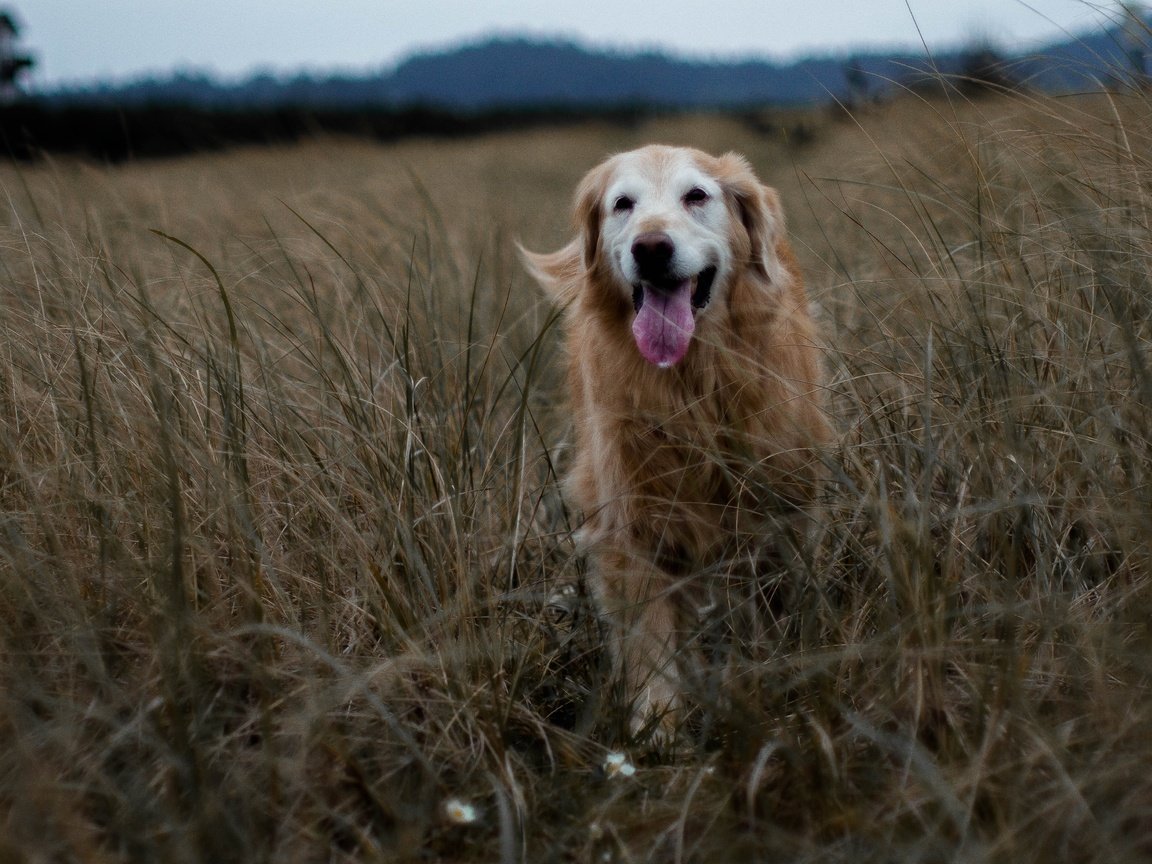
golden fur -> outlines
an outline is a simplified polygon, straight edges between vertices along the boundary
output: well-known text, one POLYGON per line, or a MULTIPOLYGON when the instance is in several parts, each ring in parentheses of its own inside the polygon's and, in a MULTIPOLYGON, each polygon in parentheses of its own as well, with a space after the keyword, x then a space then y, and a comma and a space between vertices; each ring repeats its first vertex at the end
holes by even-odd
POLYGON ((663 731, 670 731, 682 699, 683 629, 691 617, 693 575, 717 561, 735 535, 764 530, 765 490, 792 508, 809 503, 822 470, 816 451, 830 436, 821 401, 822 370, 808 303, 794 257, 787 243, 777 193, 760 184, 744 159, 734 153, 715 158, 697 150, 652 146, 616 156, 590 171, 576 191, 576 239, 551 255, 524 253, 531 272, 565 309, 568 378, 575 429, 575 454, 568 481, 569 494, 586 514, 580 537, 591 558, 590 579, 595 597, 612 626, 614 655, 632 701, 634 732, 655 715, 663 716, 663 731), (636 270, 629 256, 653 231, 717 268, 711 302, 691 311, 696 323, 686 355, 667 369, 646 360, 631 329, 638 312, 626 273, 636 270))

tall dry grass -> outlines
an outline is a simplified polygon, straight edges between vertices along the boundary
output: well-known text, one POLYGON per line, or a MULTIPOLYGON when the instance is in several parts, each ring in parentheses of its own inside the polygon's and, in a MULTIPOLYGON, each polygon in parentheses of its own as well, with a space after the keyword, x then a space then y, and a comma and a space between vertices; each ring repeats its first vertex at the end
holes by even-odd
POLYGON ((702 118, 381 148, 341 141, 109 169, 73 163, 0 169, 6 200, 0 251, 0 859, 18 861, 571 861, 1140 861, 1152 856, 1152 695, 1149 688, 1150 365, 1150 114, 1143 94, 1063 100, 906 100, 850 118, 806 117, 815 140, 800 145, 728 119, 702 118), (512 237, 544 249, 563 239, 574 180, 607 151, 655 139, 742 151, 782 190, 828 336, 832 412, 841 431, 820 531, 796 561, 757 572, 754 592, 773 596, 757 639, 728 645, 723 689, 702 681, 684 749, 661 753, 625 739, 569 537, 580 516, 565 509, 555 479, 568 458, 554 312, 539 301, 512 256, 512 237), (639 769, 631 778, 603 768, 608 750, 623 749, 639 769), (477 822, 461 825, 445 805, 455 799, 479 809, 477 822))

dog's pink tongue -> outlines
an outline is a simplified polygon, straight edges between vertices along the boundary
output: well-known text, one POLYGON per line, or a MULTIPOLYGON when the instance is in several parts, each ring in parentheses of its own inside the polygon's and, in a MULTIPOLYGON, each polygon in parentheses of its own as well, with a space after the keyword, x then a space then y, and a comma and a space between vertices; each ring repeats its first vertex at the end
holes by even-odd
POLYGON ((643 301, 632 326, 632 331, 641 354, 650 362, 662 368, 670 367, 680 361, 687 352, 694 330, 694 320, 691 304, 692 283, 690 279, 680 283, 670 292, 656 290, 647 284, 643 285, 643 301))

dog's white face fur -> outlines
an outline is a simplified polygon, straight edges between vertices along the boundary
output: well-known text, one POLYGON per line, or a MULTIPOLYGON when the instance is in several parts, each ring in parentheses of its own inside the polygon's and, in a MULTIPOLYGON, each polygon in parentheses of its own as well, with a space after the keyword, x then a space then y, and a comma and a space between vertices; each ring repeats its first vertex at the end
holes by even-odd
POLYGON ((741 269, 754 268, 771 284, 779 266, 774 247, 781 225, 775 193, 758 183, 743 159, 733 153, 716 158, 695 150, 655 145, 616 155, 587 174, 577 197, 577 213, 582 225, 584 267, 610 286, 619 302, 635 310, 630 326, 639 352, 648 362, 666 369, 685 357, 698 325, 707 319, 712 309, 724 307, 728 287, 741 269))
POLYGON ((694 318, 705 313, 731 272, 731 217, 720 182, 699 165, 687 150, 671 150, 654 159, 651 152, 635 151, 621 155, 616 161, 601 204, 604 209, 601 238, 612 272, 637 309, 633 331, 642 354, 658 366, 670 366, 682 357, 695 326, 694 318))

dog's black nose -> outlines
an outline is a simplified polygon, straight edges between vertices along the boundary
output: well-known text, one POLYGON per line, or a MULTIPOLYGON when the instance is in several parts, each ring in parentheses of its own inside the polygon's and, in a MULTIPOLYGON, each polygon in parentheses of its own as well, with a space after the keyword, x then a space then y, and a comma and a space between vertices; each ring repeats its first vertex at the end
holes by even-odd
POLYGON ((631 252, 637 266, 640 277, 647 281, 656 281, 666 278, 671 260, 675 251, 675 247, 670 237, 663 232, 649 232, 638 236, 632 243, 631 252))

